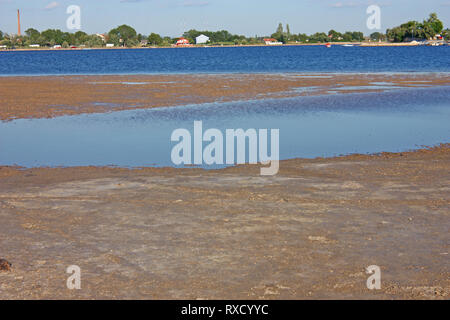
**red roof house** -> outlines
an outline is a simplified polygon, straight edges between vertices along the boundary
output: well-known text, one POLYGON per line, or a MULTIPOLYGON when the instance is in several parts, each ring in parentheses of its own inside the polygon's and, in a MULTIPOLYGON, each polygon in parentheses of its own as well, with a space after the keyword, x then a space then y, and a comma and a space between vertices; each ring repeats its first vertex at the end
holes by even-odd
POLYGON ((181 37, 181 39, 180 37, 176 44, 178 46, 184 46, 189 45, 189 40, 184 38, 185 37, 181 37))

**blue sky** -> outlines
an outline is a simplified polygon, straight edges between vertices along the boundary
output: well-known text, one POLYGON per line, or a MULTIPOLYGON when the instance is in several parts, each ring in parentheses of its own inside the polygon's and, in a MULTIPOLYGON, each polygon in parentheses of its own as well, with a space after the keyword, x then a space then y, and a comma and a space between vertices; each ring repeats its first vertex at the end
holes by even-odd
POLYGON ((366 10, 370 4, 378 4, 381 8, 382 30, 412 19, 421 21, 432 12, 437 12, 446 27, 450 27, 450 0, 296 0, 54 0, 0 0, 0 31, 11 33, 17 33, 16 10, 21 9, 22 30, 33 27, 41 31, 50 28, 56 28, 66 31, 66 8, 70 5, 80 5, 82 12, 81 30, 90 33, 103 33, 121 24, 129 24, 142 34, 154 32, 164 35, 179 36, 184 31, 192 28, 214 30, 226 29, 233 33, 243 34, 249 36, 257 35, 261 36, 273 33, 279 22, 290 23, 291 33, 311 33, 319 31, 326 32, 332 28, 338 31, 357 30, 369 34, 374 31, 367 29, 366 24, 367 17, 366 10))

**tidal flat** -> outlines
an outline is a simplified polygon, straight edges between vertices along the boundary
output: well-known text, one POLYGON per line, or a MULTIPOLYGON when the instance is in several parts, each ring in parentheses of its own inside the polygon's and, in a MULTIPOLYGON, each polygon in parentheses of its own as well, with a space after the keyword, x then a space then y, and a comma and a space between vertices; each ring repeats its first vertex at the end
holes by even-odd
POLYGON ((12 264, 11 271, 0 273, 0 291, 3 299, 344 299, 448 299, 450 291, 449 249, 450 181, 450 146, 443 146, 411 152, 373 155, 359 155, 322 159, 300 159, 281 161, 279 174, 272 177, 261 177, 256 166, 242 166, 217 170, 158 168, 131 169, 100 167, 44 168, 23 169, 12 167, 0 167, 0 228, 1 256, 12 264), (367 290, 365 267, 377 264, 381 269, 381 290, 367 290), (66 286, 66 267, 76 265, 81 268, 82 290, 68 290, 66 286))
MULTIPOLYGON (((442 141, 430 147, 418 146, 413 150, 337 156, 287 159, 281 161, 279 173, 271 177, 261 177, 259 166, 245 165, 209 170, 198 168, 100 166, 92 165, 74 166, 34 165, 29 152, 29 166, 0 165, 0 257, 7 267, 0 271, 0 294, 3 299, 448 299, 450 291, 449 247, 450 209, 450 148, 448 131, 442 131, 442 141), (67 266, 77 265, 81 268, 82 290, 67 290, 67 266), (366 267, 377 264, 381 269, 381 290, 368 290, 366 267)), ((181 108, 188 104, 215 103, 241 101, 383 93, 391 90, 408 89, 407 93, 449 86, 450 76, 445 73, 348 74, 296 74, 143 75, 0 77, 1 117, 0 127, 13 126, 19 121, 57 120, 64 117, 86 114, 113 114, 117 111, 154 108, 181 108), (12 90, 21 86, 25 90, 12 90)), ((2 136, 0 142, 15 138, 2 136)))

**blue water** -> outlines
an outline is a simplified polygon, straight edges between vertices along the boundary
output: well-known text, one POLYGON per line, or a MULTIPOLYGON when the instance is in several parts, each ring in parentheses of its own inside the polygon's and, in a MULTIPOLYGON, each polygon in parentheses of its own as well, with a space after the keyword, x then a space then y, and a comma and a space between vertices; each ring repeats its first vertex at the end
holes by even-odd
POLYGON ((199 48, 136 49, 115 50, 33 51, 0 52, 0 75, 39 75, 62 74, 140 74, 163 73, 235 73, 256 72, 267 73, 290 72, 444 72, 450 72, 450 47, 349 47, 335 46, 328 48, 321 46, 284 46, 282 47, 245 47, 199 48))
POLYGON ((375 93, 343 94, 241 102, 217 103, 153 109, 120 111, 106 114, 93 114, 59 117, 51 119, 23 119, 7 122, 0 122, 0 165, 19 165, 28 167, 47 166, 115 165, 128 167, 149 166, 174 166, 170 157, 172 148, 176 143, 170 141, 172 130, 183 127, 192 133, 194 120, 203 120, 203 129, 218 128, 223 132, 227 129, 280 129, 280 159, 302 157, 309 158, 355 153, 371 153, 385 151, 398 152, 450 141, 450 87, 420 89, 414 88, 375 93))

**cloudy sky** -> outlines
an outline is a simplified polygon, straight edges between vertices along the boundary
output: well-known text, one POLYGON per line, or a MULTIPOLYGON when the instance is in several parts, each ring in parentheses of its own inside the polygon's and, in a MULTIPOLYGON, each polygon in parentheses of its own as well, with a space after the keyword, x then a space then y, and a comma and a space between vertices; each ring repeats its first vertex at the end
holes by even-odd
POLYGON ((374 31, 367 29, 366 24, 367 17, 366 10, 370 4, 377 4, 381 7, 382 19, 382 30, 412 19, 422 21, 430 12, 437 12, 446 27, 450 27, 450 0, 278 0, 55 0, 0 0, 0 31, 11 33, 17 33, 16 10, 21 9, 22 30, 33 27, 41 31, 50 28, 56 28, 66 31, 66 21, 68 17, 66 10, 69 5, 80 5, 82 14, 81 30, 90 33, 103 33, 120 24, 129 24, 142 34, 154 32, 164 35, 179 36, 183 31, 193 28, 203 30, 215 30, 226 29, 233 33, 243 34, 248 36, 259 35, 268 35, 274 32, 279 22, 290 24, 292 33, 311 33, 319 31, 326 32, 332 28, 338 31, 358 30, 368 34, 374 31))

